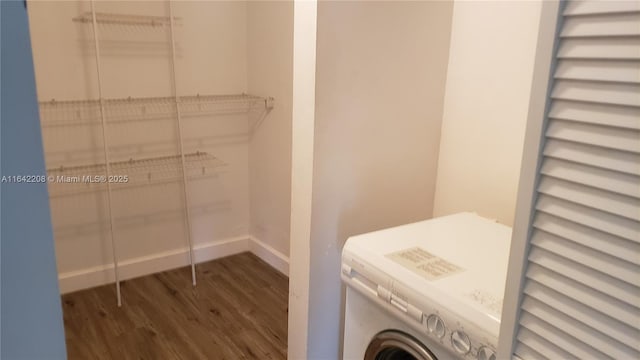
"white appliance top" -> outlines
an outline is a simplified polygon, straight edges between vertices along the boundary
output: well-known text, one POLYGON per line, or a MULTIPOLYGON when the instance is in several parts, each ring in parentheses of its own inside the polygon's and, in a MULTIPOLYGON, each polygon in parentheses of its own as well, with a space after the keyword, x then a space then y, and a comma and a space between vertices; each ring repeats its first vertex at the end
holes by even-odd
POLYGON ((505 286, 511 235, 511 228, 471 213, 461 213, 414 223, 352 237, 347 240, 343 250, 343 278, 349 284, 345 269, 362 274, 361 284, 366 284, 371 288, 377 287, 377 296, 388 287, 391 293, 400 288, 401 303, 407 302, 428 316, 428 311, 444 311, 456 318, 457 325, 446 324, 453 332, 456 327, 466 327, 466 331, 481 331, 484 337, 495 346, 499 330, 502 302, 505 286))

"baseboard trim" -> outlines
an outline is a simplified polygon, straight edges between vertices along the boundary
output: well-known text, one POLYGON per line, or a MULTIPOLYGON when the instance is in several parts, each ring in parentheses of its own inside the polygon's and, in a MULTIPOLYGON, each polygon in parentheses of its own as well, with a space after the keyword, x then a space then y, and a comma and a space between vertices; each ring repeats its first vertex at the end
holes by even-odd
POLYGON ((289 277, 289 257, 285 255, 269 245, 258 239, 250 235, 250 240, 249 245, 250 251, 257 256, 277 270, 284 274, 285 276, 289 277))
MULTIPOLYGON (((248 235, 195 245, 193 252, 195 262, 200 263, 244 252, 250 251, 276 269, 282 273, 288 276, 289 258, 262 241, 248 235)), ((189 264, 188 248, 186 247, 119 262, 119 272, 121 281, 185 266, 189 264)), ((112 264, 108 264, 59 274, 59 286, 62 294, 111 283, 115 281, 112 264)))

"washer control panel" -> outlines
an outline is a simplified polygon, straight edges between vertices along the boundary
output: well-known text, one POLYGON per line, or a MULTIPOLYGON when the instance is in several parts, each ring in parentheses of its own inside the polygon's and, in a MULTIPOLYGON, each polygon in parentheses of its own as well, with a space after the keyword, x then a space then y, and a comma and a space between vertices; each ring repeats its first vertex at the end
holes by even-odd
POLYGON ((471 342, 468 336, 464 332, 459 330, 456 330, 451 333, 451 344, 455 351, 462 355, 466 355, 471 349, 471 342))
POLYGON ((427 316, 426 325, 428 332, 438 338, 443 338, 445 334, 446 330, 444 321, 441 318, 434 314, 427 316))
POLYGON ((477 336, 482 331, 464 330, 472 328, 468 323, 465 327, 456 319, 445 315, 441 310, 437 313, 429 314, 425 311, 422 326, 422 331, 431 336, 456 354, 465 358, 483 360, 496 360, 495 351, 491 344, 497 343, 485 337, 477 336), (475 333, 475 336, 470 335, 475 333))
POLYGON ((495 351, 490 348, 486 346, 482 346, 478 351, 478 352, 477 356, 478 360, 496 360, 496 358, 495 351))
POLYGON ((376 269, 370 267, 364 271, 366 266, 354 256, 348 261, 343 260, 341 275, 346 284, 363 294, 389 311, 406 317, 406 323, 415 329, 431 337, 455 354, 466 359, 491 360, 496 360, 495 349, 497 339, 488 335, 485 331, 457 316, 446 307, 433 304, 422 297, 416 297, 408 287, 390 279, 376 269))

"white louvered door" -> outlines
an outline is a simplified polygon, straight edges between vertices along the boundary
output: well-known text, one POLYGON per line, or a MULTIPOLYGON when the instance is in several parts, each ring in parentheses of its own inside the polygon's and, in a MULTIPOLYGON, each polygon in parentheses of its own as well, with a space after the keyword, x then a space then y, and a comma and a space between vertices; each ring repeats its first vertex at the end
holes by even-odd
POLYGON ((546 118, 542 130, 536 179, 523 250, 518 302, 510 348, 516 359, 640 359, 640 1, 571 1, 562 5, 555 54, 555 65, 552 69, 546 118))

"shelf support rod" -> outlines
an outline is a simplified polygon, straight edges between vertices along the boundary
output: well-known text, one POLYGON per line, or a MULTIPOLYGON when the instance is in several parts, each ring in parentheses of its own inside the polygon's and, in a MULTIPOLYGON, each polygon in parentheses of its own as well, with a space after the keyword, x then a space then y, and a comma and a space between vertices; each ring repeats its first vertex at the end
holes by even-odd
POLYGON ((177 84, 176 67, 175 40, 173 14, 172 4, 172 0, 167 0, 169 11, 169 18, 171 43, 172 65, 172 76, 174 91, 174 95, 176 111, 176 116, 178 128, 178 138, 179 140, 183 180, 183 185, 185 204, 186 230, 186 234, 188 242, 189 252, 189 259, 191 267, 192 282, 193 286, 196 286, 196 278, 195 265, 193 251, 189 198, 188 184, 186 170, 186 166, 183 139, 183 130, 179 102, 179 97, 177 84))
POLYGON ((108 206, 108 210, 110 230, 110 239, 112 250, 117 300, 118 307, 121 307, 121 294, 117 256, 116 246, 114 234, 114 230, 112 204, 112 191, 110 182, 108 181, 111 172, 108 148, 108 139, 105 115, 104 101, 102 91, 102 82, 100 56, 99 48, 97 20, 95 11, 94 0, 90 1, 91 6, 93 33, 94 37, 95 52, 97 75, 99 100, 100 106, 101 124, 103 140, 103 146, 105 165, 107 180, 108 206))

